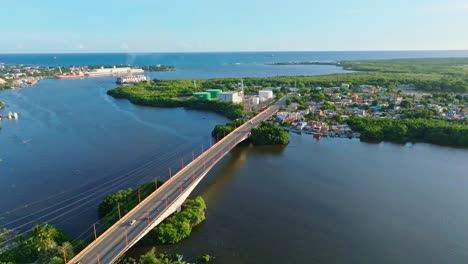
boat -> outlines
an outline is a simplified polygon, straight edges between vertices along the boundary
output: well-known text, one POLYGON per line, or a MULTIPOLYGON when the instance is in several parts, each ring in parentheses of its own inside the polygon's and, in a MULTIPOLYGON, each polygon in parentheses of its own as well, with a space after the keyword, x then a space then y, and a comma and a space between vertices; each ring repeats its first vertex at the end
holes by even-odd
POLYGON ((82 74, 67 74, 55 75, 54 77, 57 79, 77 79, 85 77, 84 74, 80 73, 82 74))
POLYGON ((70 74, 64 74, 61 69, 61 67, 59 67, 60 74, 55 75, 55 78, 58 79, 72 79, 83 78, 84 76, 83 72, 81 71, 74 71, 74 66, 70 74))
POLYGON ((18 119, 18 115, 15 111, 15 113, 9 112, 7 118, 10 120, 14 119, 18 119))

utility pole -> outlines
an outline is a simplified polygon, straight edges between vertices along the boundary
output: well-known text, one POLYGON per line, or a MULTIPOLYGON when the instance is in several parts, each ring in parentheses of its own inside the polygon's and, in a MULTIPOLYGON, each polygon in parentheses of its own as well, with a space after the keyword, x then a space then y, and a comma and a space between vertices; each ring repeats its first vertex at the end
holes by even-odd
POLYGON ((66 264, 67 263, 67 259, 65 250, 63 247, 63 251, 64 263, 66 264))
POLYGON ((97 233, 96 228, 96 224, 93 224, 94 229, 94 233, 95 241, 97 238, 97 233))
POLYGON ((121 213, 120 208, 120 204, 118 204, 118 211, 119 221, 121 218, 121 213))

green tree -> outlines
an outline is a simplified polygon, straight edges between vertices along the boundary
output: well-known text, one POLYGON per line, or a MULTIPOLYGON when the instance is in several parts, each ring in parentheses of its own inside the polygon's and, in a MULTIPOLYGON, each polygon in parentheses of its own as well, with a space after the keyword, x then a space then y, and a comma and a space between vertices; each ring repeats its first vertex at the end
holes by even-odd
POLYGON ((289 134, 275 124, 268 122, 264 122, 257 128, 253 128, 251 132, 250 139, 253 144, 258 145, 285 145, 289 143, 289 134))
POLYGON ((408 100, 403 100, 400 104, 401 107, 406 108, 410 108, 412 107, 412 103, 408 100))

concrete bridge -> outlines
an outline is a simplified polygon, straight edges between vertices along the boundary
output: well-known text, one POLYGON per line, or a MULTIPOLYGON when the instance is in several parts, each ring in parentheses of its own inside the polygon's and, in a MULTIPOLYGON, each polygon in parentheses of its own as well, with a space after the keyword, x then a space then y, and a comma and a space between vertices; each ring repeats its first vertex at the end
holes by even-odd
POLYGON ((199 183, 210 170, 214 166, 238 144, 248 137, 252 128, 258 126, 261 122, 266 120, 276 113, 287 98, 283 98, 232 132, 203 153, 173 176, 163 185, 155 191, 124 216, 73 258, 68 263, 96 264, 106 264, 113 263, 150 231, 156 227, 164 220, 179 209, 190 194, 199 183), (133 225, 128 225, 131 220, 137 220, 133 225))

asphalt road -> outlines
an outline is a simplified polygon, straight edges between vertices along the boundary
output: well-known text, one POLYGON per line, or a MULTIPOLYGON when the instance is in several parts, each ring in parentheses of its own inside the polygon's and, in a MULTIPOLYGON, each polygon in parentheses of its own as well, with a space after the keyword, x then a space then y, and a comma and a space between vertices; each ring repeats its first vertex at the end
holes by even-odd
POLYGON ((128 250, 127 242, 133 244, 140 234, 148 230, 148 216, 151 221, 157 219, 166 210, 166 204, 176 200, 181 193, 181 187, 183 191, 196 179, 201 176, 215 164, 240 142, 248 137, 251 129, 275 114, 284 103, 287 98, 286 96, 238 128, 202 154, 180 171, 137 206, 92 243, 71 260, 67 263, 79 263, 88 264, 97 263, 106 264, 111 263, 117 259, 128 250), (129 221, 136 220, 134 224, 130 226, 129 221))

